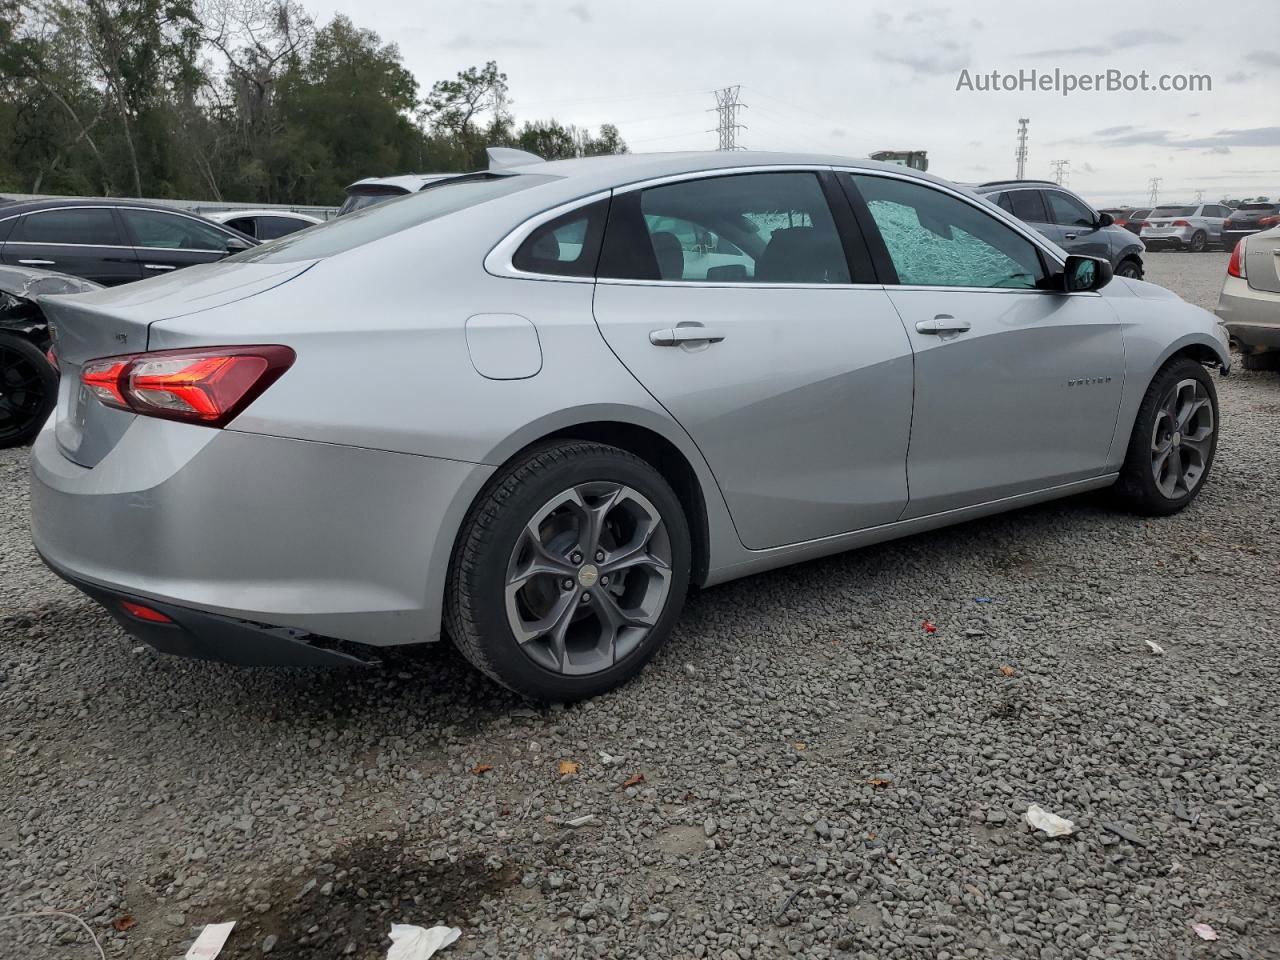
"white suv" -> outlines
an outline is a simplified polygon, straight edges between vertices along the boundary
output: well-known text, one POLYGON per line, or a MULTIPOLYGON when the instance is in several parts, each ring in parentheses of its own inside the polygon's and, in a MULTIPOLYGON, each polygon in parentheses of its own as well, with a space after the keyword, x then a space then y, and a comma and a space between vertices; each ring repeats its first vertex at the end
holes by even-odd
POLYGON ((1198 252, 1205 250, 1211 243, 1221 244, 1224 221, 1232 212, 1227 206, 1219 204, 1162 205, 1151 210, 1143 224, 1140 235, 1149 250, 1167 247, 1198 252))

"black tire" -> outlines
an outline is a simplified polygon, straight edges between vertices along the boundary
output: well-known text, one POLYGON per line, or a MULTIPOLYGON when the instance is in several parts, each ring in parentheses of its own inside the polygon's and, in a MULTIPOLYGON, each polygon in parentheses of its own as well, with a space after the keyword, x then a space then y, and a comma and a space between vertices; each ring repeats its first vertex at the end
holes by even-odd
POLYGON ((1183 358, 1170 361, 1155 376, 1149 386, 1139 409, 1131 435, 1125 460, 1115 489, 1122 502, 1131 510, 1144 516, 1167 516, 1182 510, 1197 496, 1209 479, 1217 444, 1219 421, 1218 399, 1212 377, 1202 364, 1190 359, 1183 358), (1169 496, 1157 484, 1153 469, 1153 439, 1164 400, 1176 385, 1186 380, 1196 380, 1207 395, 1212 417, 1212 430, 1202 470, 1194 486, 1184 492, 1169 496))
POLYGON ((58 382, 58 375, 40 349, 23 338, 7 334, 0 334, 0 448, 11 447, 29 442, 40 430, 56 402, 58 382))
POLYGON ((1208 240, 1207 234, 1203 231, 1196 231, 1193 235, 1186 248, 1190 252, 1202 252, 1206 249, 1208 240))
POLYGON ((1134 258, 1126 258, 1115 268, 1115 275, 1135 279, 1142 279, 1143 275, 1143 270, 1141 262, 1134 258))
POLYGON ((447 587, 445 625, 461 653, 477 668, 502 685, 534 701, 565 702, 590 697, 620 686, 640 671, 668 637, 680 613, 687 592, 691 561, 691 540, 681 503, 665 480, 650 464, 625 450, 594 442, 567 440, 534 447, 489 482, 465 518, 453 558, 447 587), (622 483, 646 497, 660 514, 670 552, 670 577, 663 608, 640 643, 606 669, 572 676, 545 667, 521 647, 508 620, 506 601, 507 571, 518 540, 541 507, 563 491, 590 483, 622 483))

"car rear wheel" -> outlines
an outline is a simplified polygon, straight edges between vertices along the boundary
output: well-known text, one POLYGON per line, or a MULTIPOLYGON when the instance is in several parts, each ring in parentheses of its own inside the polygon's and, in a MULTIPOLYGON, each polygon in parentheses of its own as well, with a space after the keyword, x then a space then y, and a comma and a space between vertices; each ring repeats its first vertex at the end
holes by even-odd
POLYGON ((1191 252, 1200 252, 1204 251, 1207 245, 1207 234, 1203 231, 1196 231, 1189 242, 1187 248, 1191 252))
POLYGON ((568 701, 599 694, 625 682, 644 666, 670 634, 686 596, 691 560, 690 534, 680 502, 662 476, 648 463, 621 449, 593 442, 565 441, 534 449, 492 481, 468 514, 452 564, 446 602, 446 620, 451 636, 466 658, 494 680, 533 700, 568 701))
POLYGON ((1209 476, 1216 449, 1218 417, 1218 401, 1212 378, 1201 364, 1189 359, 1178 359, 1163 367, 1149 386, 1139 410, 1117 487, 1118 492, 1132 509, 1144 515, 1167 515, 1180 511, 1198 495, 1209 476))
POLYGON ((56 401, 58 378, 56 372, 39 348, 25 339, 10 335, 0 335, 0 448, 14 446, 28 442, 40 429, 56 401))

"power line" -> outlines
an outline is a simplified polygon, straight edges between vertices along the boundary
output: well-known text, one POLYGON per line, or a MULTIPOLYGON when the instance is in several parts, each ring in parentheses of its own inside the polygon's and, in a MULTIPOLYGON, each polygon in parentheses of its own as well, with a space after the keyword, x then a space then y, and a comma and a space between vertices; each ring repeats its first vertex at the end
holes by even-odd
POLYGON ((714 90, 716 101, 715 111, 720 116, 716 130, 719 140, 718 151, 730 151, 744 149, 737 144, 737 132, 747 127, 737 121, 738 111, 747 107, 739 101, 740 84, 714 90))
POLYGON ((627 143, 643 143, 689 136, 700 136, 708 131, 703 130, 698 130, 652 137, 636 139, 632 139, 628 138, 627 143))

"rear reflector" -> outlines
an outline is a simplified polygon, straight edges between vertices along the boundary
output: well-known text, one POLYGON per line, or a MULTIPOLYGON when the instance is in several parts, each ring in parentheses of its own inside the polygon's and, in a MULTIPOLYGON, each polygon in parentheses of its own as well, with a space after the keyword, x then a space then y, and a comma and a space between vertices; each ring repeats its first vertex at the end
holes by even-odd
POLYGON ((233 419, 291 366, 297 356, 290 347, 275 345, 258 345, 172 350, 105 358, 84 365, 80 379, 88 392, 105 405, 148 416, 221 427, 233 419))
POLYGON ((136 619, 156 623, 174 623, 172 619, 166 615, 149 607, 128 601, 121 601, 120 606, 123 611, 136 619))

